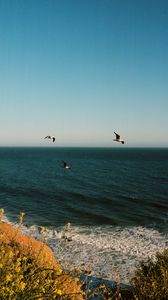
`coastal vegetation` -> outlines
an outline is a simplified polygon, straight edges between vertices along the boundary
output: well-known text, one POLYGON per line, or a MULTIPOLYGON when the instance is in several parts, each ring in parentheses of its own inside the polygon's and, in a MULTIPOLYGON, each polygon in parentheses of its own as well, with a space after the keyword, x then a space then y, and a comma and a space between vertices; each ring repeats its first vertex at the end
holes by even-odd
POLYGON ((168 249, 166 249, 161 253, 156 253, 156 256, 154 260, 150 259, 149 258, 147 262, 141 262, 140 267, 136 270, 134 278, 132 279, 132 283, 134 287, 137 299, 150 300, 164 300, 168 299, 168 249))
MULTIPOLYGON (((1 221, 0 226, 0 299, 5 300, 31 300, 35 299, 42 300, 46 299, 67 300, 73 300, 96 299, 96 295, 101 295, 101 299, 106 300, 164 300, 168 299, 168 248, 161 253, 156 253, 156 257, 145 262, 141 262, 137 268, 131 282, 130 288, 126 289, 121 288, 119 284, 112 290, 104 285, 99 286, 96 290, 86 290, 83 283, 79 278, 81 272, 65 272, 55 258, 50 248, 45 244, 44 229, 41 230, 42 242, 33 239, 22 234, 19 229, 23 222, 24 217, 24 213, 20 213, 20 217, 17 229, 7 223, 1 221)), ((0 221, 2 218, 4 210, 0 208, 0 221)))
MULTIPOLYGON (((0 300, 31 300, 36 299, 41 300, 45 299, 74 300, 83 300, 83 292, 78 278, 66 272, 63 272, 60 264, 56 260, 50 248, 43 242, 37 241, 30 237, 25 236, 20 232, 20 228, 23 221, 24 213, 20 213, 20 221, 17 228, 15 228, 9 224, 4 222, 0 222, 0 300)), ((3 212, 3 208, 0 211, 0 218, 2 218, 3 212)), ((43 233, 42 229, 42 240, 44 240, 43 233)))

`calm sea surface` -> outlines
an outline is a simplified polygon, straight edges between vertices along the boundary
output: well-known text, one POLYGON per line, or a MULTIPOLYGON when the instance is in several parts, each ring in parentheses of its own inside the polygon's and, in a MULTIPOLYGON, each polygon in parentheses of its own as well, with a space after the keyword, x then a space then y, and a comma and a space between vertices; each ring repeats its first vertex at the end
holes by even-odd
POLYGON ((26 213, 23 231, 38 238, 39 232, 39 226, 45 226, 48 242, 57 255, 61 248, 62 236, 68 222, 71 222, 71 231, 72 241, 66 245, 66 251, 61 250, 61 257, 64 261, 71 260, 73 265, 77 265, 83 260, 93 268, 93 275, 113 279, 115 274, 119 275, 122 281, 129 282, 129 275, 132 271, 137 261, 151 256, 158 250, 162 250, 167 243, 168 225, 168 149, 148 148, 126 148, 122 147, 116 148, 24 148, 0 148, 0 207, 4 208, 7 221, 16 224, 20 210, 26 213), (71 169, 63 169, 63 161, 70 163, 71 169))

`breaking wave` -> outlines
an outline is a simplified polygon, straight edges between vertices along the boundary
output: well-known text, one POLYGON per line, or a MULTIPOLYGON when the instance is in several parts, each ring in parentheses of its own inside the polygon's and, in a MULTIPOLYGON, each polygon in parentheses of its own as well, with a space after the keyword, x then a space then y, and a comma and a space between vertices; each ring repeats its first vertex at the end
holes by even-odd
MULTIPOLYGON (((156 252, 164 250, 167 245, 167 236, 156 230, 147 228, 141 226, 133 227, 125 227, 125 228, 113 226, 73 226, 72 223, 70 232, 66 233, 66 226, 61 226, 56 228, 52 227, 45 228, 45 236, 47 244, 52 248, 55 256, 62 264, 65 269, 79 268, 83 270, 90 269, 92 273, 89 275, 111 280, 115 280, 127 284, 134 273, 135 269, 139 262, 155 256, 156 252), (65 235, 68 233, 69 241, 65 242, 65 235)), ((41 227, 36 225, 30 226, 21 225, 21 229, 23 233, 39 240, 41 240, 41 227)), ((10 221, 5 217, 4 221, 10 221)))

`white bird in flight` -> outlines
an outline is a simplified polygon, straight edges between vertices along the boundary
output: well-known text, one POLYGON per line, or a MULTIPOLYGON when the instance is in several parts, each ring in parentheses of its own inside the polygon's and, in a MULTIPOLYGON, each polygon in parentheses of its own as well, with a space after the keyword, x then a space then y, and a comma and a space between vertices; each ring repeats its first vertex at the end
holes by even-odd
POLYGON ((52 139, 54 143, 55 141, 55 137, 50 135, 47 136, 43 139, 49 138, 47 139, 52 139))
POLYGON ((113 141, 120 142, 123 144, 125 143, 124 140, 120 139, 120 135, 115 132, 114 133, 116 136, 115 140, 114 138, 113 141))

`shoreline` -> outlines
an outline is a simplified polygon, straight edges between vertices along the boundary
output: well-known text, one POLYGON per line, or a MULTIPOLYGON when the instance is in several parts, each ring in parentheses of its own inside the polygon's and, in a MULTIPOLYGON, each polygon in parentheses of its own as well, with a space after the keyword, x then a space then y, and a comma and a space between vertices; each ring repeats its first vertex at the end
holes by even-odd
MULTIPOLYGON (((83 227, 73 227, 70 235, 72 240, 66 243, 66 247, 62 244, 63 240, 61 237, 65 231, 65 225, 64 227, 53 229, 45 228, 45 237, 47 241, 47 245, 52 249, 55 258, 63 265, 65 270, 67 269, 67 264, 71 261, 71 268, 75 269, 79 268, 84 271, 88 268, 93 271, 89 274, 95 278, 100 278, 109 281, 116 281, 123 284, 128 285, 130 284, 130 278, 134 275, 134 271, 139 262, 148 259, 148 257, 153 257, 157 251, 161 251, 165 249, 167 244, 167 237, 154 230, 149 230, 143 227, 119 229, 111 228, 107 231, 98 230, 93 231, 92 228, 90 229, 83 227)), ((20 229, 22 233, 39 241, 41 240, 40 227, 35 225, 31 226, 23 224, 20 229)), ((5 218, 7 222, 14 226, 16 225, 5 218)))
MULTIPOLYGON (((19 251, 23 251, 24 254, 29 253, 30 247, 32 251, 31 255, 38 251, 39 245, 43 244, 44 250, 40 255, 42 259, 45 258, 46 262, 44 262, 44 265, 50 261, 53 266, 56 263, 57 268, 61 266, 63 273, 68 275, 75 279, 75 277, 79 279, 81 291, 85 292, 87 297, 84 299, 91 300, 103 300, 103 294, 107 290, 112 293, 116 291, 116 290, 120 290, 123 295, 127 296, 132 295, 133 290, 133 286, 130 284, 120 282, 122 281, 113 280, 109 280, 105 278, 93 275, 89 272, 84 273, 81 271, 79 272, 74 269, 68 269, 66 273, 64 267, 61 263, 57 258, 49 244, 46 244, 40 241, 33 237, 31 237, 22 232, 21 227, 25 225, 20 224, 14 225, 1 221, 0 226, 0 232, 6 235, 5 238, 5 243, 12 241, 12 243, 19 245, 19 251), (47 256, 45 255, 47 250, 47 256), (97 291, 97 293, 94 292, 97 291)), ((73 243, 71 239, 68 243, 69 244, 73 243)), ((83 296, 80 297, 79 300, 83 300, 83 296)), ((78 298, 72 298, 72 300, 77 300, 78 298)), ((71 286, 67 288, 69 288, 69 292, 71 290, 71 286)), ((127 299, 126 297, 122 299, 127 299)), ((110 271, 113 272, 113 269, 110 271)))
MULTIPOLYGON (((17 227, 1 220, 0 225, 0 234, 3 239, 3 243, 9 246, 13 249, 17 248, 19 252, 23 254, 24 256, 31 257, 38 260, 40 265, 46 267, 53 268, 57 270, 63 267, 59 264, 51 248, 47 245, 42 242, 35 239, 22 233, 21 229, 20 231, 19 223, 17 227)), ((67 272, 74 280, 78 277, 80 281, 80 286, 82 291, 84 291, 87 295, 87 291, 92 291, 94 294, 94 291, 100 288, 100 290, 96 297, 94 296, 86 297, 87 300, 102 300, 101 294, 102 294, 101 290, 101 286, 104 285, 112 291, 118 286, 124 289, 130 290, 130 286, 116 283, 118 282, 106 280, 102 278, 97 278, 97 277, 84 274, 81 273, 79 276, 75 275, 71 275, 71 273, 67 272)), ((79 300, 82 300, 83 298, 79 296, 79 300)), ((77 300, 78 298, 72 298, 72 300, 77 300)), ((69 288, 73 288, 73 286, 69 288)), ((63 273, 64 275, 64 270, 63 273)))

